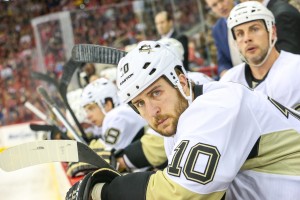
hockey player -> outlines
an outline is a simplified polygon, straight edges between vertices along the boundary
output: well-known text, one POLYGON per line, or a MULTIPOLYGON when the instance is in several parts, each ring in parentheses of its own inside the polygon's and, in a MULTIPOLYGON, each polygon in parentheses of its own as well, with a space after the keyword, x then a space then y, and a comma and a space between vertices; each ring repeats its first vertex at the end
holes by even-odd
POLYGON ((155 199, 220 199, 226 194, 225 199, 297 199, 300 195, 300 144, 300 116, 260 92, 253 91, 240 84, 229 82, 213 82, 198 86, 190 83, 179 59, 165 46, 159 42, 143 41, 123 58, 118 65, 117 85, 121 99, 128 104, 146 120, 151 127, 161 134, 173 139, 165 146, 168 158, 168 165, 163 171, 132 173, 121 177, 118 172, 109 169, 103 168, 89 174, 71 188, 65 199, 76 199, 111 200, 120 199, 124 200, 155 199))
MULTIPOLYGON (((118 166, 118 170, 121 172, 127 171, 128 172, 146 170, 153 168, 160 168, 166 165, 167 160, 164 148, 164 142, 164 138, 157 133, 151 129, 147 129, 146 134, 142 136, 140 140, 137 140, 124 148, 117 148, 115 152, 109 152, 105 150, 100 150, 98 145, 96 152, 103 157, 114 166, 118 166)), ((184 50, 181 43, 177 40, 172 38, 164 38, 159 41, 171 48, 181 61, 183 61, 183 55, 184 50)), ((69 176, 74 176, 81 175, 90 171, 90 170, 95 168, 87 164, 78 164, 69 168, 68 173, 69 176)), ((188 75, 191 80, 197 84, 204 83, 212 81, 212 79, 206 75, 202 73, 198 72, 188 72, 188 75)), ((169 140, 169 138, 165 139, 165 140, 169 140)))
POLYGON ((241 64, 231 69, 222 77, 221 81, 230 81, 237 82, 264 93, 275 99, 283 105, 296 109, 300 109, 300 80, 297 75, 300 74, 300 55, 293 54, 282 50, 279 52, 274 45, 277 39, 275 20, 273 14, 265 6, 258 2, 254 1, 250 1, 244 3, 238 4, 231 12, 227 22, 240 53, 240 55, 246 63, 241 64))
POLYGON ((144 127, 147 123, 140 116, 135 113, 125 104, 120 104, 116 86, 111 82, 104 78, 100 78, 87 85, 84 89, 81 96, 81 105, 86 111, 88 120, 97 127, 101 127, 101 137, 104 141, 106 145, 112 148, 124 148, 133 141, 139 138, 143 135, 144 131, 144 127))
MULTIPOLYGON (((99 133, 94 129, 92 124, 87 120, 87 117, 85 112, 81 104, 80 98, 83 90, 82 88, 77 88, 79 89, 76 89, 67 93, 67 98, 71 108, 75 115, 78 121, 82 127, 87 137, 88 141, 88 142, 96 138, 99 138, 99 133), (95 130, 95 134, 94 132, 95 130)), ((71 123, 69 124, 76 128, 76 123, 68 109, 66 112, 66 119, 71 123)), ((72 138, 73 137, 69 132, 68 134, 69 138, 72 138)))
MULTIPOLYGON (((84 89, 81 95, 81 105, 86 112, 87 118, 95 127, 98 131, 100 136, 99 142, 92 141, 91 147, 97 151, 102 155, 106 155, 109 154, 111 149, 123 149, 131 143, 141 138, 144 133, 144 128, 147 122, 138 115, 126 104, 120 104, 116 86, 110 81, 104 78, 100 78, 88 84, 84 89), (102 148, 106 148, 107 152, 104 152, 102 148), (104 142, 103 146, 101 143, 101 138, 104 142)), ((67 174, 72 177, 96 169, 96 168, 87 164, 79 163, 71 163, 67 171, 67 174)))
MULTIPOLYGON (((150 128, 147 132, 141 139, 141 140, 131 144, 125 148, 120 150, 116 152, 115 156, 119 167, 119 171, 134 171, 145 167, 152 168, 160 168, 164 166, 167 160, 164 149, 163 142, 170 142, 167 140, 172 140, 172 138, 164 138, 158 135, 159 134, 150 128)), ((159 40, 159 42, 169 47, 176 55, 183 63, 184 57, 184 49, 181 43, 177 40, 173 38, 163 38, 159 40)), ((202 73, 198 72, 193 72, 187 71, 188 78, 196 84, 203 84, 209 82, 214 80, 202 73)))

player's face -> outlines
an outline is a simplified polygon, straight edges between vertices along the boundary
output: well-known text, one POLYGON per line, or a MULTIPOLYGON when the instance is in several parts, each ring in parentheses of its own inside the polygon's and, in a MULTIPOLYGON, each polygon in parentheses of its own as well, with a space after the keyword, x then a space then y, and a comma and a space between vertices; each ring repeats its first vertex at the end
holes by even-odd
POLYGON ((164 78, 160 78, 146 89, 140 94, 132 100, 132 104, 136 107, 140 114, 148 123, 153 129, 162 135, 167 136, 171 136, 175 134, 177 129, 178 120, 180 116, 188 106, 187 100, 183 98, 179 91, 172 86, 164 78))
POLYGON ((164 35, 168 33, 171 30, 172 26, 172 21, 168 21, 167 18, 166 14, 162 13, 158 14, 155 18, 155 23, 157 31, 160 35, 164 35))
POLYGON ((101 127, 105 116, 103 112, 102 112, 100 108, 96 103, 91 103, 93 104, 89 104, 84 107, 85 110, 87 115, 87 119, 94 125, 101 127))
POLYGON ((267 54, 269 47, 269 33, 268 33, 264 24, 262 20, 256 20, 258 21, 254 21, 246 23, 236 26, 233 30, 235 35, 238 48, 241 53, 246 59, 250 65, 252 64, 256 65, 261 63, 267 54))
POLYGON ((214 13, 220 17, 225 17, 226 19, 229 15, 231 10, 234 6, 234 1, 232 0, 206 0, 207 5, 211 8, 214 13))

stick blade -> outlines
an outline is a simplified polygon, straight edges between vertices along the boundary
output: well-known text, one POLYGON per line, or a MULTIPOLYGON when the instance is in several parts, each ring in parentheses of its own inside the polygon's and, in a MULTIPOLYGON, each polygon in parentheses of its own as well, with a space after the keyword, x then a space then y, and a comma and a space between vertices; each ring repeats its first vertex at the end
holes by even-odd
POLYGON ((90 164, 100 168, 109 168, 115 171, 115 169, 89 147, 83 143, 72 140, 42 140, 40 141, 30 142, 18 145, 7 149, 0 154, 0 169, 9 172, 35 165, 48 163, 55 162, 82 162, 90 164))
POLYGON ((125 56, 127 52, 113 48, 99 45, 87 44, 78 44, 74 46, 72 50, 72 59, 77 62, 97 63, 110 64, 117 65, 121 58, 125 56))
POLYGON ((94 151, 91 148, 84 144, 79 142, 77 142, 78 152, 81 152, 79 153, 78 154, 80 163, 81 162, 83 162, 94 165, 95 166, 101 168, 109 168, 113 170, 117 170, 114 168, 108 163, 100 156, 94 151))
POLYGON ((7 149, 0 154, 0 168, 8 172, 13 171, 27 167, 35 165, 53 162, 78 162, 79 160, 77 142, 72 140, 43 140, 41 141, 29 142, 12 147, 7 149))

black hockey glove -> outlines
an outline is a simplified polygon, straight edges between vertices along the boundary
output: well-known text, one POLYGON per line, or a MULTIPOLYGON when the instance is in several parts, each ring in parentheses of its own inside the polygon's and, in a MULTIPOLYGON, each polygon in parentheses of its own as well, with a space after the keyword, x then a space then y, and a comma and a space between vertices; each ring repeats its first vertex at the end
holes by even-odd
MULTIPOLYGON (((103 168, 93 172, 91 172, 88 174, 81 180, 73 185, 69 190, 66 195, 66 196, 65 200, 88 200, 92 199, 91 197, 94 186, 98 183, 110 183, 115 177, 120 176, 119 172, 107 168, 103 168)), ((99 193, 100 197, 99 197, 101 200, 101 187, 99 193)))
MULTIPOLYGON (((89 173, 98 169, 100 168, 93 165, 81 162, 70 162, 67 169, 67 174, 68 176, 73 178, 74 177, 85 175, 89 173)), ((117 163, 112 151, 105 150, 100 148, 101 149, 96 148, 98 149, 92 149, 100 156, 113 167, 116 168, 117 168, 117 163)))

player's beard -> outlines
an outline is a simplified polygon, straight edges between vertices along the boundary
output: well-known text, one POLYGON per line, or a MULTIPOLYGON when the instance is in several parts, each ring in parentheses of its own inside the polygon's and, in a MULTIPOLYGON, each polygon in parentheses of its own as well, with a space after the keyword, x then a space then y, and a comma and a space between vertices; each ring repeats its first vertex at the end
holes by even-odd
POLYGON ((246 58, 248 63, 254 65, 260 65, 263 61, 267 55, 268 53, 268 49, 269 49, 267 46, 266 48, 262 48, 261 51, 262 53, 256 56, 249 58, 250 57, 246 58))
POLYGON ((174 112, 169 114, 157 115, 154 120, 154 123, 150 124, 150 127, 156 131, 157 132, 164 136, 169 137, 175 134, 177 130, 178 121, 181 114, 186 110, 188 106, 188 102, 187 101, 177 89, 177 101, 172 109, 174 112), (167 127, 162 127, 162 125, 158 126, 158 121, 162 119, 167 119, 168 117, 168 124, 164 125, 167 127))

